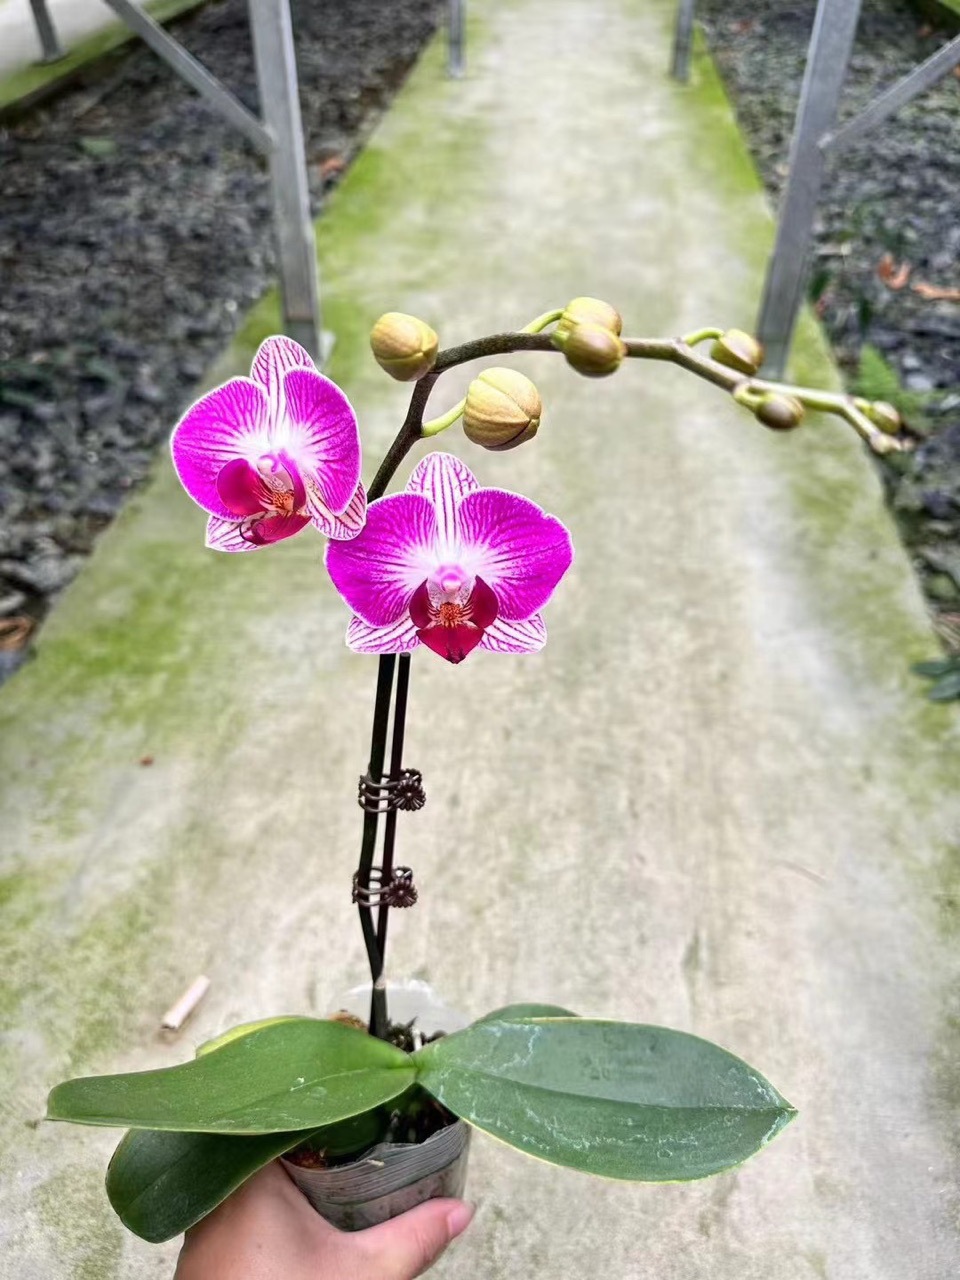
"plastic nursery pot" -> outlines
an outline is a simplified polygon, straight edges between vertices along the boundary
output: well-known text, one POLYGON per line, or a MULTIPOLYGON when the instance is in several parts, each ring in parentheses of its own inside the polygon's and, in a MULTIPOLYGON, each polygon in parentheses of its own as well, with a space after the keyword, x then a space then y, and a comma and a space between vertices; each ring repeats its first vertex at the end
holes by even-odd
MULTIPOLYGON (((422 1142, 380 1142, 363 1151, 353 1160, 327 1168, 311 1168, 283 1157, 283 1167, 313 1207, 336 1228, 349 1231, 362 1230, 393 1218, 431 1198, 462 1196, 466 1177, 470 1129, 461 1119, 433 1133, 422 1142)), ((416 1018, 415 1027, 427 1038, 440 1031, 449 1033, 467 1026, 467 1019, 445 1006, 426 983, 412 980, 387 984, 389 1018, 392 1024, 408 1024, 416 1018)), ((369 1013, 370 984, 350 990, 331 1012, 343 1009, 365 1019, 369 1013)))

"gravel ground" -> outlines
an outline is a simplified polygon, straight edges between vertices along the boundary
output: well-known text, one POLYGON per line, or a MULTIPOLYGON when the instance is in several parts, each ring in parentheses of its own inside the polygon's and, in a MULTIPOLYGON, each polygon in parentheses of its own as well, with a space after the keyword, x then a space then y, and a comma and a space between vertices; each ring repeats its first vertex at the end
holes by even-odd
MULTIPOLYGON (((940 631, 949 646, 960 651, 960 226, 957 215, 960 186, 960 80, 950 74, 831 164, 819 208, 810 292, 852 387, 862 380, 864 394, 896 400, 907 418, 926 438, 912 454, 883 465, 884 475, 901 530, 921 575, 940 631)), ((783 185, 793 124, 816 5, 814 0, 698 0, 698 13, 769 192, 775 197, 783 185)), ((931 28, 906 0, 865 0, 842 102, 840 120, 849 118, 951 37, 931 28)))
MULTIPOLYGON (((142 45, 26 118, 0 130, 0 680, 23 659, 27 634, 88 554, 93 540, 143 476, 198 378, 275 275, 269 197, 264 165, 251 148, 142 45)), ((305 132, 314 205, 382 110, 439 20, 441 0, 293 0, 305 132)), ((245 0, 218 0, 173 27, 179 39, 252 109, 258 108, 245 0)))
MULTIPOLYGON (((894 399, 922 439, 913 453, 882 464, 888 493, 947 648, 960 650, 960 356, 960 222, 957 218, 957 194, 960 190, 960 81, 950 75, 832 163, 819 207, 810 291, 850 385, 876 398, 894 399)), ((816 0, 698 0, 698 14, 769 192, 775 199, 786 177, 787 158, 816 0)), ((932 28, 905 0, 865 0, 839 117, 846 120, 948 40, 949 34, 932 28)))

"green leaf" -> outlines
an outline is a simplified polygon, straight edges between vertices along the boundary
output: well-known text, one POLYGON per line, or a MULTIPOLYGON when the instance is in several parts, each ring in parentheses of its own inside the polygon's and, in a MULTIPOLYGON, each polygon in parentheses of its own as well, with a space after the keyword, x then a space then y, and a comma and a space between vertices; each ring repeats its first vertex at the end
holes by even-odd
POLYGON ((704 1177, 736 1165, 765 1145, 794 1117, 794 1110, 763 1077, 732 1054, 695 1036, 657 1027, 568 1018, 483 1022, 429 1044, 414 1055, 420 1083, 454 1113, 505 1142, 542 1159, 602 1176, 641 1181, 680 1181, 704 1177))
POLYGON ((912 664, 911 671, 920 676, 934 678, 949 674, 955 668, 955 660, 950 658, 936 660, 924 661, 912 664))
POLYGON ((330 1021, 301 1018, 263 1026, 187 1063, 164 1069, 131 1074, 75 1079, 55 1087, 48 1100, 48 1118, 97 1125, 190 1132, 260 1134, 314 1128, 359 1114, 404 1092, 416 1078, 411 1059, 399 1049, 352 1028, 330 1021))
POLYGON ((960 670, 954 670, 940 679, 927 692, 927 699, 936 702, 945 702, 960 698, 960 670))
POLYGON ((156 1244, 182 1233, 205 1216, 254 1173, 310 1136, 311 1130, 252 1136, 132 1130, 123 1137, 107 1169, 106 1188, 110 1203, 126 1227, 143 1239, 156 1244))
POLYGON ((494 1021, 528 1021, 534 1018, 541 1018, 574 1017, 578 1016, 571 1011, 559 1006, 533 1003, 519 1003, 499 1008, 479 1019, 473 1025, 494 1021))
POLYGON ((106 158, 112 156, 117 150, 117 144, 113 139, 91 136, 81 136, 78 141, 78 145, 83 152, 93 158, 106 158))

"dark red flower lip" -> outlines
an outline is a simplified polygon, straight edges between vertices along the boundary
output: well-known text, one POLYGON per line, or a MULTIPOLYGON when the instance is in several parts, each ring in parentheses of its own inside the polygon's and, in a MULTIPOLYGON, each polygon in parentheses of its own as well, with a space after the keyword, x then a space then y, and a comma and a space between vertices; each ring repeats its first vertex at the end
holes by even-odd
POLYGON ((485 631, 498 617, 499 605, 495 592, 478 576, 469 595, 464 601, 440 597, 432 598, 427 581, 418 587, 411 598, 409 609, 411 619, 417 629, 417 637, 434 652, 454 664, 462 662, 482 640, 485 631))

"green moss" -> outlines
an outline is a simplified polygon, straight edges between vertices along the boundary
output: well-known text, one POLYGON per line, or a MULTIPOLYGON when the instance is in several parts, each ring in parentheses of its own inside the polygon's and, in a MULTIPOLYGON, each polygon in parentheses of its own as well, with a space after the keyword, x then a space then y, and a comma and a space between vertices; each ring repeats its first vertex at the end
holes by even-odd
POLYGON ((91 1179, 84 1167, 68 1167, 45 1181, 35 1193, 41 1220, 48 1229, 50 1238, 57 1243, 59 1253, 74 1280, 119 1280, 123 1249, 123 1229, 110 1212, 101 1187, 91 1179))
MULTIPOLYGON (((14 107, 24 107, 53 91, 76 75, 80 70, 112 53, 137 37, 124 22, 114 22, 71 47, 64 58, 51 63, 39 63, 26 67, 0 79, 0 114, 14 107)), ((207 0, 149 0, 143 7, 159 23, 166 23, 196 8, 207 0)))

